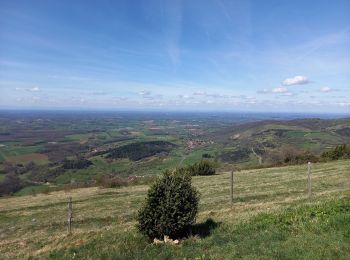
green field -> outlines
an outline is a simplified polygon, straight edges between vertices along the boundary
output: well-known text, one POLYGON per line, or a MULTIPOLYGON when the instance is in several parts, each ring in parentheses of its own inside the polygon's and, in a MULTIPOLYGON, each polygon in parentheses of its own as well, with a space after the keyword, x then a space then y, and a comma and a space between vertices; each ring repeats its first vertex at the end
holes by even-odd
POLYGON ((16 196, 31 195, 33 195, 39 193, 45 193, 49 191, 49 187, 46 185, 37 185, 35 186, 28 186, 15 193, 16 196))
POLYGON ((5 161, 7 157, 15 156, 19 156, 33 153, 37 152, 43 146, 39 145, 29 146, 24 146, 18 143, 7 143, 6 146, 0 147, 0 162, 3 161, 5 161))
POLYGON ((285 259, 350 259, 350 163, 346 160, 313 165, 313 193, 311 199, 306 196, 306 165, 241 171, 234 174, 234 205, 231 209, 229 202, 229 173, 221 173, 214 176, 194 177, 193 182, 201 194, 200 209, 193 235, 177 246, 169 245, 154 245, 138 233, 135 227, 135 215, 145 197, 148 187, 144 185, 112 189, 88 188, 19 197, 0 198, 0 255, 5 259, 41 258, 130 259, 222 259, 233 258, 256 259, 270 259, 274 258, 285 259), (69 196, 73 196, 74 220, 73 235, 66 235, 66 201, 69 196))

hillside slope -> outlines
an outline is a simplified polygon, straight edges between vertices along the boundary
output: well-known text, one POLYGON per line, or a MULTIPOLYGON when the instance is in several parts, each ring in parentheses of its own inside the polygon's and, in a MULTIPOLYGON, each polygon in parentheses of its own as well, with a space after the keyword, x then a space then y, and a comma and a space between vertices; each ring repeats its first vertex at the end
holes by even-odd
POLYGON ((231 210, 229 203, 229 173, 222 173, 218 175, 193 178, 194 183, 201 193, 200 210, 196 225, 193 230, 193 235, 179 246, 151 244, 135 230, 135 215, 147 192, 148 186, 137 186, 112 189, 87 188, 68 191, 55 192, 45 195, 0 198, 0 256, 6 259, 36 257, 50 258, 77 257, 94 259, 99 258, 147 259, 162 258, 205 258, 224 259, 229 257, 258 258, 350 258, 350 161, 339 161, 313 165, 313 196, 309 199, 306 193, 306 165, 277 168, 250 170, 235 173, 234 206, 231 210), (74 222, 72 235, 66 236, 67 199, 69 196, 73 196, 74 222))
POLYGON ((330 120, 312 119, 297 119, 288 121, 268 120, 243 124, 233 127, 222 128, 212 136, 214 141, 223 145, 220 158, 224 162, 252 166, 260 164, 269 165, 274 164, 285 159, 286 153, 296 153, 309 152, 315 155, 319 155, 323 152, 335 147, 335 144, 350 144, 350 134, 349 136, 350 123, 349 119, 330 120))

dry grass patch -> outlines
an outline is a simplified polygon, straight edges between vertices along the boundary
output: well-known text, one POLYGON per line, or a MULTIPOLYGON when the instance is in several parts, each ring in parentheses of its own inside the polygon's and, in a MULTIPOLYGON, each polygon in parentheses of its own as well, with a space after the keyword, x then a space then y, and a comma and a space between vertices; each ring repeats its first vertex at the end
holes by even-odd
POLYGON ((31 153, 29 154, 20 155, 10 156, 6 157, 6 161, 11 162, 9 163, 17 164, 21 163, 26 164, 30 162, 34 162, 40 164, 44 164, 49 162, 47 155, 38 153, 31 153))

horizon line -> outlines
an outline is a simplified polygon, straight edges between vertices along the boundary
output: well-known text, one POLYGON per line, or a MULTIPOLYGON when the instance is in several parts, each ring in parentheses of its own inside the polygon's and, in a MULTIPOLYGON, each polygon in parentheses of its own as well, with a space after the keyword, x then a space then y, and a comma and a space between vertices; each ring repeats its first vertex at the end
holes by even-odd
POLYGON ((28 109, 20 108, 0 108, 0 112, 6 112, 10 111, 15 112, 124 112, 147 113, 151 112, 170 113, 177 113, 181 112, 186 113, 190 112, 191 113, 230 113, 234 114, 237 113, 260 114, 286 114, 303 115, 307 114, 312 115, 346 115, 350 116, 350 112, 332 112, 334 111, 326 112, 321 112, 319 111, 315 112, 309 111, 301 112, 279 111, 278 112, 274 111, 262 111, 242 110, 238 110, 218 109, 214 110, 206 109, 155 109, 157 108, 151 109, 143 109, 145 108, 133 109, 117 108, 113 109, 103 108, 99 109, 93 108, 95 109, 85 108, 26 108, 28 109))

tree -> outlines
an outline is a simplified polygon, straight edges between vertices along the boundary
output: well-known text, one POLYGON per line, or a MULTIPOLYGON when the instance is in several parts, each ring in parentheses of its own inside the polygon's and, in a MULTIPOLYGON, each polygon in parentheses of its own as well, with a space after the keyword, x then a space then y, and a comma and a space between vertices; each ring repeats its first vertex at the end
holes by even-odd
POLYGON ((197 176, 198 175, 202 176, 209 175, 214 175, 216 171, 215 170, 212 163, 211 162, 206 160, 203 160, 199 162, 189 166, 185 169, 193 176, 197 176))
POLYGON ((19 178, 15 174, 11 173, 9 174, 7 174, 5 180, 1 183, 0 184, 0 196, 5 195, 12 194, 16 192, 22 188, 23 186, 19 178))
POLYGON ((140 210, 139 210, 137 219, 139 231, 151 238, 162 238, 166 235, 172 238, 178 238, 185 235, 188 229, 194 222, 198 210, 199 196, 198 191, 191 185, 191 176, 183 169, 178 169, 172 172, 168 171, 164 172, 162 178, 158 179, 150 188, 145 202, 140 210))
POLYGON ((346 144, 342 144, 344 145, 338 145, 332 150, 325 152, 321 155, 321 157, 327 160, 337 160, 343 158, 350 158, 350 148, 347 147, 346 144))
POLYGON ((75 160, 69 160, 65 158, 63 161, 62 167, 65 169, 83 169, 87 168, 94 163, 91 162, 91 161, 85 158, 81 157, 80 157, 75 160))

